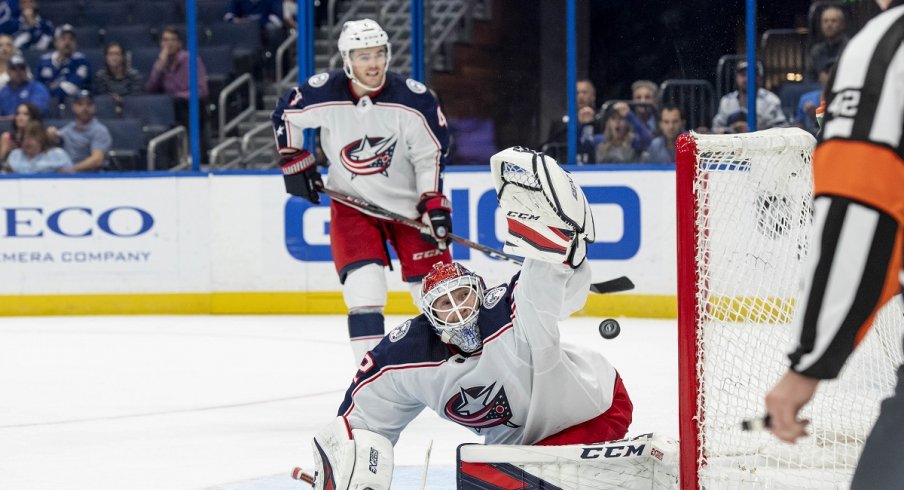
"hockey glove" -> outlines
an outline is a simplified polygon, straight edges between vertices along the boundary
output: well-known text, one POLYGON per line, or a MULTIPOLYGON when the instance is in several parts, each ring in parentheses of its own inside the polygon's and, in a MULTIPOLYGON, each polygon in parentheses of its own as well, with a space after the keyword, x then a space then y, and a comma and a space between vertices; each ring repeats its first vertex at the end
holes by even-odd
POLYGON ((434 244, 441 250, 446 250, 449 235, 452 231, 451 212, 451 205, 449 201, 442 193, 436 192, 427 192, 422 194, 420 200, 417 205, 418 212, 421 213, 421 220, 428 226, 428 230, 422 231, 421 234, 422 238, 428 242, 434 244))
POLYGON ((303 198, 315 204, 319 204, 320 200, 318 190, 322 185, 322 179, 315 165, 315 156, 306 150, 301 150, 280 157, 280 167, 283 174, 286 191, 291 195, 303 198))

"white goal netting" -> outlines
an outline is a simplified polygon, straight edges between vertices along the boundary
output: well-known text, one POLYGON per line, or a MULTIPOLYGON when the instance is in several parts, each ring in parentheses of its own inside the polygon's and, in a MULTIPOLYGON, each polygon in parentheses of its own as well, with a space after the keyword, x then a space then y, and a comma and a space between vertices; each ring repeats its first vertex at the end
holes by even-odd
POLYGON ((815 397, 801 415, 811 420, 808 437, 794 445, 784 444, 767 432, 742 432, 741 420, 763 415, 763 397, 787 369, 792 320, 804 260, 809 250, 812 193, 811 156, 815 141, 811 135, 796 129, 779 129, 739 135, 692 135, 697 148, 693 182, 696 293, 693 309, 696 313, 696 358, 688 365, 696 367, 696 381, 697 472, 701 488, 847 488, 866 436, 878 414, 880 400, 893 393, 896 367, 902 362, 902 332, 904 328, 900 296, 879 314, 874 326, 836 380, 822 383, 815 397))

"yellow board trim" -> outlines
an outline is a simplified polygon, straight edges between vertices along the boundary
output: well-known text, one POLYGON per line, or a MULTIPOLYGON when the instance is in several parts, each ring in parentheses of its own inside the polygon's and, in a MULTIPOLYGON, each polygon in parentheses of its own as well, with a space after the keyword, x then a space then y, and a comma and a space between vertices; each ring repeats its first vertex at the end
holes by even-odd
MULTIPOLYGON (((346 314, 346 310, 341 292, 220 292, 210 293, 60 295, 0 296, 0 316, 68 315, 193 314, 346 314)), ((577 314, 584 316, 659 318, 677 318, 677 307, 675 295, 590 294, 584 309, 577 314)), ((414 315, 418 313, 412 303, 410 294, 406 292, 390 292, 385 312, 389 314, 414 315)))

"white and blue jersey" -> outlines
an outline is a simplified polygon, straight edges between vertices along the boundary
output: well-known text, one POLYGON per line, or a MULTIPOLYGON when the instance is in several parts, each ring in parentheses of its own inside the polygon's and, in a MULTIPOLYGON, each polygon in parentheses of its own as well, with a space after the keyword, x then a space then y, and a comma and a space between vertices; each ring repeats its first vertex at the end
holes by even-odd
POLYGON ((435 98, 422 83, 393 72, 386 72, 386 81, 381 90, 358 99, 351 90, 349 79, 341 69, 311 76, 303 84, 288 91, 282 97, 271 117, 278 149, 284 154, 304 147, 303 129, 320 127, 320 143, 330 164, 327 179, 329 187, 342 193, 367 200, 396 213, 412 218, 419 217, 416 206, 422 193, 442 191, 442 176, 449 140, 447 123, 435 98))
POLYGON ((440 416, 484 436, 487 444, 531 444, 604 413, 612 404, 617 372, 600 352, 569 345, 560 345, 558 322, 584 306, 590 283, 590 269, 586 265, 573 270, 566 266, 527 259, 520 273, 515 275, 510 283, 487 290, 478 320, 483 348, 469 356, 442 342, 424 314, 409 320, 394 329, 367 355, 346 394, 338 414, 346 418, 350 427, 370 430, 389 438, 395 445, 402 430, 427 406, 440 416))
POLYGON ((21 17, 14 21, 9 21, 15 24, 13 31, 14 44, 18 49, 23 50, 33 49, 34 50, 45 50, 51 48, 54 38, 54 29, 53 24, 49 21, 37 16, 34 26, 28 26, 25 20, 21 17))
POLYGON ((90 88, 91 76, 91 70, 89 62, 83 53, 76 51, 71 57, 63 62, 59 62, 55 52, 48 53, 42 56, 39 62, 37 80, 47 86, 52 96, 62 100, 69 96, 75 95, 80 90, 90 88))

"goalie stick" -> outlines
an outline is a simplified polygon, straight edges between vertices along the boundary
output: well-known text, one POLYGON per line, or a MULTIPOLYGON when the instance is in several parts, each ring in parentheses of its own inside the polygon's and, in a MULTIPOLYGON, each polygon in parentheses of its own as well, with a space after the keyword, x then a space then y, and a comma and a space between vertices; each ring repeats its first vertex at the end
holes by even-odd
MULTIPOLYGON (((329 196, 333 199, 361 210, 366 211, 387 220, 397 222, 426 232, 426 225, 418 221, 396 213, 363 199, 347 195, 321 185, 318 190, 329 196)), ((520 257, 503 252, 470 240, 450 232, 449 237, 452 241, 484 253, 491 257, 511 262, 519 265, 524 262, 520 257)), ((634 283, 625 275, 614 279, 591 284, 589 291, 600 294, 615 293, 634 289, 634 283)))

